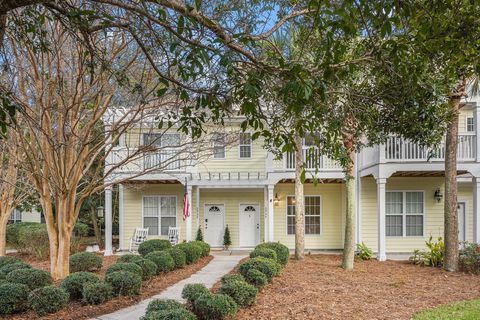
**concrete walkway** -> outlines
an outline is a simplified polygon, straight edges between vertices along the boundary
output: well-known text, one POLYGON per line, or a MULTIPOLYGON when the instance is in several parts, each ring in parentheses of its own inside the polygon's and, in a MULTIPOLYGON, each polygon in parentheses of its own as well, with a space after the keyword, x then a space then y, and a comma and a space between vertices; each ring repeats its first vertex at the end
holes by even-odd
POLYGON ((145 314, 146 307, 150 301, 157 299, 173 299, 181 302, 185 302, 181 297, 181 293, 185 284, 197 283, 201 283, 210 288, 223 277, 222 276, 228 273, 237 265, 239 261, 247 256, 246 253, 230 255, 223 253, 212 252, 213 258, 210 263, 196 273, 185 279, 169 287, 159 294, 143 301, 138 304, 119 310, 113 313, 97 317, 96 319, 105 320, 133 320, 138 319, 145 314))

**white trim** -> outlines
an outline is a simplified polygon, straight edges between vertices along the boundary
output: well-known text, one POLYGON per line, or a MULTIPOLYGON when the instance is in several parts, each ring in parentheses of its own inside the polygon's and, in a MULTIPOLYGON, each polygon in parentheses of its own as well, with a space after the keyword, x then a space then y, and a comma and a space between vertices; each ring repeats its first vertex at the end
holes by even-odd
MULTIPOLYGON (((464 230, 465 240, 463 241, 468 241, 468 200, 465 198, 458 198, 457 201, 457 207, 459 203, 463 203, 464 205, 464 230)), ((458 208, 457 210, 457 215, 458 213, 458 208)), ((458 217, 457 218, 458 220, 458 217)))
POLYGON ((241 160, 247 160, 252 159, 253 153, 253 145, 252 134, 250 131, 246 131, 244 132, 240 132, 238 135, 238 159, 241 160), (249 134, 250 136, 250 145, 249 143, 250 149, 250 157, 241 157, 241 151, 240 153, 241 146, 248 146, 245 144, 241 144, 240 141, 240 135, 242 135, 243 134, 249 134))
MULTIPOLYGON (((304 194, 304 198, 307 197, 320 197, 320 233, 318 234, 306 234, 304 229, 304 236, 307 237, 315 237, 322 236, 323 234, 323 198, 321 194, 304 194)), ((287 194, 286 193, 285 200, 285 216, 286 220, 285 221, 285 234, 290 237, 295 236, 295 232, 294 234, 288 234, 288 197, 295 197, 295 195, 287 194)), ((304 215, 304 219, 306 217, 305 213, 304 215)))
MULTIPOLYGON (((151 195, 142 195, 142 228, 145 228, 144 223, 144 199, 147 197, 175 197, 175 205, 176 203, 175 211, 175 215, 176 227, 179 228, 178 212, 179 206, 178 199, 178 195, 170 194, 153 194, 151 195)), ((158 217, 157 215, 158 221, 158 234, 154 235, 151 235, 151 236, 164 238, 168 238, 168 235, 161 235, 161 218, 160 211, 161 205, 159 202, 157 211, 158 217)), ((182 207, 183 209, 183 205, 182 203, 182 207)))
MULTIPOLYGON (((252 202, 250 203, 239 203, 238 206, 238 218, 239 223, 238 225, 240 231, 240 224, 241 206, 254 206, 258 207, 259 212, 258 215, 258 221, 259 227, 257 233, 258 238, 258 242, 255 246, 261 243, 261 214, 262 216, 261 208, 260 204, 257 202, 252 202)), ((241 247, 242 247, 240 242, 241 232, 239 234, 239 239, 238 246, 241 247)))
POLYGON ((119 202, 118 206, 119 210, 119 246, 121 250, 126 249, 127 249, 124 242, 124 226, 125 228, 124 222, 125 218, 124 211, 124 188, 123 184, 119 184, 118 186, 119 190, 119 202))
MULTIPOLYGON (((203 225, 203 234, 205 242, 206 240, 205 219, 206 213, 206 207, 209 206, 223 206, 223 213, 222 217, 223 223, 222 222, 223 228, 223 232, 225 232, 225 225, 226 205, 225 203, 215 202, 211 203, 204 203, 203 207, 204 215, 203 220, 204 218, 203 225)), ((218 246, 219 247, 223 247, 223 243, 218 246)), ((230 233, 231 238, 232 240, 232 236, 230 233)), ((212 247, 216 247, 214 246, 212 245, 212 247)))
MULTIPOLYGON (((385 236, 389 238, 406 238, 410 239, 419 238, 424 238, 426 233, 426 205, 425 190, 417 190, 399 189, 401 190, 395 189, 396 190, 385 189, 385 217, 389 215, 386 212, 386 194, 390 192, 402 192, 402 236, 390 236, 386 235, 386 218, 385 221, 385 236), (406 217, 407 216, 406 209, 406 192, 418 192, 423 194, 423 217, 422 236, 406 236, 406 217)), ((411 215, 421 215, 419 214, 408 214, 411 215)), ((389 214, 392 215, 400 215, 398 214, 389 214)))

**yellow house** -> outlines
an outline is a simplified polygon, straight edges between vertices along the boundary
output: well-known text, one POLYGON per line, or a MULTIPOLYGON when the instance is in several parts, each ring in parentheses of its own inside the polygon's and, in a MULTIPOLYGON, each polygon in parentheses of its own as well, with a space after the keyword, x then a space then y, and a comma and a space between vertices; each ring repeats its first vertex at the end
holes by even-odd
MULTIPOLYGON (((117 169, 115 178, 123 181, 119 186, 120 250, 128 250, 129 242, 136 228, 148 228, 149 238, 166 238, 169 228, 179 228, 180 241, 194 239, 198 229, 202 230, 205 240, 213 247, 222 248, 225 229, 227 224, 231 234, 232 248, 249 249, 262 242, 278 241, 294 249, 295 210, 294 181, 295 157, 287 152, 279 161, 264 149, 261 139, 253 141, 250 132, 241 132, 239 124, 241 119, 232 119, 226 127, 209 129, 206 141, 199 145, 189 145, 188 152, 204 154, 204 157, 182 157, 173 151, 175 145, 183 145, 184 137, 176 131, 159 133, 151 130, 136 129, 123 136, 118 146, 114 147, 115 155, 107 159, 107 166, 140 146, 150 143, 155 147, 136 160, 117 169), (188 216, 184 218, 184 196, 189 201, 188 216)), ((442 145, 431 158, 426 149, 401 138, 392 136, 384 144, 362 150, 357 156, 356 172, 357 206, 356 241, 363 242, 375 251, 379 260, 385 260, 390 253, 410 253, 415 249, 424 249, 427 238, 443 236, 444 150, 442 145)), ((304 152, 308 177, 316 177, 320 182, 314 185, 309 179, 305 185, 305 243, 308 250, 338 250, 343 248, 345 199, 344 174, 339 164, 324 156, 310 146, 306 138, 304 152), (310 152, 316 153, 315 162, 306 154, 310 152)), ((459 239, 480 242, 480 142, 477 136, 480 131, 480 105, 468 102, 462 109, 459 128, 458 163, 459 239)), ((111 216, 111 189, 107 187, 105 200, 107 225, 111 216)), ((107 236, 107 254, 111 247, 111 237, 107 236)))

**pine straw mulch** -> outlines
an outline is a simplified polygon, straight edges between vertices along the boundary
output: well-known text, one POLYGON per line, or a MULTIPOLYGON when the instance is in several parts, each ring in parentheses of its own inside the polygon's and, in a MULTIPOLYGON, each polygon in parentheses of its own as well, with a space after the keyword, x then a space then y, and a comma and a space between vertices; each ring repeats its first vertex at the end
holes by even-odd
POLYGON ((379 262, 375 260, 356 263, 354 271, 345 271, 340 268, 341 256, 333 255, 313 255, 306 257, 304 261, 296 261, 291 259, 279 277, 276 278, 261 291, 254 306, 239 311, 236 319, 410 319, 414 313, 420 310, 455 301, 480 298, 480 276, 461 273, 450 273, 435 268, 415 266, 406 262, 393 261, 379 262))
MULTIPOLYGON (((175 270, 165 274, 160 275, 148 281, 142 283, 140 295, 133 297, 117 297, 101 305, 93 306, 86 306, 78 302, 70 302, 67 308, 60 311, 54 314, 40 317, 30 310, 24 313, 8 316, 4 319, 15 320, 28 320, 32 319, 53 320, 75 320, 88 319, 102 315, 111 313, 123 308, 139 303, 143 300, 155 295, 174 284, 188 277, 201 269, 209 263, 213 258, 213 256, 208 256, 201 259, 195 264, 185 266, 184 268, 175 270)), ((104 261, 102 269, 95 273, 101 278, 103 278, 106 270, 109 266, 115 263, 119 256, 111 256, 109 257, 103 257, 104 261)), ((48 270, 49 265, 48 261, 46 262, 31 261, 32 266, 36 268, 42 268, 48 270)))

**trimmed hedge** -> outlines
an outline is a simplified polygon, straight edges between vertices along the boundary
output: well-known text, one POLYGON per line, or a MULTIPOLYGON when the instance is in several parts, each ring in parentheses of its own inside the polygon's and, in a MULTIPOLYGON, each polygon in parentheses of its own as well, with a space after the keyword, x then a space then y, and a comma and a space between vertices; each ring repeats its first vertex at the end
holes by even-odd
POLYGON ((253 258, 240 265, 239 270, 240 274, 246 277, 249 270, 254 269, 261 271, 267 277, 268 281, 272 280, 274 276, 278 275, 281 267, 276 261, 266 258, 260 257, 256 257, 258 258, 253 258))
POLYGON ((242 275, 238 274, 226 274, 228 275, 224 275, 221 279, 221 283, 224 284, 231 281, 245 281, 245 279, 242 275))
POLYGON ((157 266, 154 262, 148 259, 142 258, 136 259, 138 260, 133 261, 133 263, 139 266, 142 270, 142 280, 146 280, 150 279, 156 275, 158 267, 157 266))
POLYGON ((207 319, 214 319, 219 320, 228 318, 234 316, 238 310, 238 306, 234 300, 230 296, 222 294, 204 294, 197 298, 194 305, 195 312, 200 318, 207 319))
POLYGON ((182 298, 192 305, 193 305, 198 298, 203 295, 207 295, 211 294, 209 290, 205 285, 201 284, 188 284, 186 285, 185 285, 182 291, 182 298))
POLYGON ((159 274, 163 272, 168 272, 173 270, 175 266, 174 260, 173 259, 171 255, 166 251, 155 251, 146 255, 145 258, 155 263, 157 267, 157 274, 159 274))
POLYGON ((141 276, 137 274, 131 272, 125 271, 117 271, 106 275, 105 278, 105 282, 111 285, 113 294, 117 296, 133 296, 139 294, 142 281, 141 276))
POLYGON ((210 245, 207 243, 203 241, 194 240, 196 241, 192 241, 192 243, 200 247, 202 250, 201 256, 204 257, 208 256, 210 253, 210 245))
POLYGON ((48 232, 45 224, 37 223, 26 225, 18 229, 18 241, 20 246, 19 251, 31 255, 35 256, 38 260, 42 260, 47 258, 49 254, 49 241, 48 232))
POLYGON ((185 252, 177 248, 172 248, 167 250, 166 250, 170 255, 173 258, 175 266, 175 269, 183 268, 186 264, 186 256, 185 252))
POLYGON ((38 288, 31 292, 28 297, 28 301, 30 308, 34 310, 38 315, 42 316, 50 313, 54 313, 64 308, 68 305, 69 299, 69 294, 63 289, 53 285, 39 288, 38 288))
POLYGON ((26 285, 30 290, 36 290, 34 289, 45 287, 53 284, 53 280, 49 272, 42 270, 30 268, 26 269, 21 269, 15 270, 11 272, 6 276, 6 280, 11 283, 15 283, 22 284, 26 285))
POLYGON ((132 263, 137 260, 142 258, 142 256, 135 254, 125 254, 127 255, 123 255, 118 258, 117 263, 132 263))
POLYGON ((0 257, 0 269, 7 265, 15 263, 22 263, 24 262, 20 259, 16 257, 10 256, 4 256, 0 257))
POLYGON ((175 246, 175 248, 182 250, 186 255, 186 262, 187 264, 191 264, 197 262, 200 258, 202 254, 202 248, 198 245, 195 244, 191 242, 184 242, 186 243, 181 243, 175 246))
POLYGON ((122 271, 130 272, 138 275, 143 278, 143 272, 142 268, 138 265, 134 263, 116 263, 112 265, 106 270, 106 275, 113 273, 113 272, 122 271))
POLYGON ((0 284, 0 314, 10 314, 19 312, 25 310, 27 306, 28 291, 28 287, 24 285, 11 283, 0 284))
POLYGON ((103 264, 103 259, 99 256, 94 253, 88 252, 80 252, 70 256, 69 265, 70 263, 70 272, 76 272, 85 271, 87 272, 99 270, 103 264))
POLYGON ((253 285, 258 288, 260 288, 264 286, 268 283, 268 279, 266 275, 260 271, 256 269, 252 269, 248 270, 245 276, 245 280, 249 283, 253 285))
POLYGON ((77 272, 71 274, 64 279, 61 284, 60 287, 64 289, 68 292, 71 299, 78 299, 82 298, 83 294, 83 289, 86 284, 94 283, 98 283, 99 281, 98 277, 92 273, 86 272, 77 272))
POLYGON ((109 300, 113 297, 113 290, 110 284, 103 282, 98 282, 94 283, 86 283, 83 288, 82 293, 82 297, 83 297, 82 301, 86 304, 91 305, 95 305, 102 304, 109 300))
POLYGON ((195 320, 197 319, 195 315, 190 311, 182 307, 182 308, 173 309, 169 310, 157 311, 146 314, 145 316, 140 319, 143 320, 195 320))
POLYGON ((39 223, 31 222, 20 222, 16 223, 10 224, 7 225, 6 234, 6 242, 10 245, 14 247, 16 249, 20 251, 23 249, 19 241, 19 233, 21 229, 27 226, 33 225, 37 225, 39 223))
POLYGON ((156 299, 158 300, 154 300, 149 303, 146 310, 146 314, 148 314, 154 312, 169 310, 181 308, 183 308, 182 304, 175 300, 167 299, 156 299))
POLYGON ((15 262, 17 263, 8 264, 0 268, 0 279, 5 278, 11 272, 15 270, 24 269, 29 269, 32 267, 31 266, 23 262, 15 262))
POLYGON ((150 253, 156 251, 160 251, 171 248, 171 244, 168 240, 160 239, 151 239, 153 240, 148 240, 144 242, 139 245, 138 251, 140 255, 145 256, 150 253))
POLYGON ((256 246, 255 250, 264 248, 271 249, 275 251, 277 256, 277 261, 280 265, 285 266, 288 262, 290 254, 288 247, 278 242, 266 242, 268 243, 263 243, 256 246))
POLYGON ((258 289, 252 285, 244 281, 235 280, 231 280, 223 284, 218 293, 229 295, 228 296, 232 297, 235 302, 240 306, 247 306, 252 305, 255 301, 256 297, 258 293, 258 289))
POLYGON ((269 258, 278 262, 276 251, 266 248, 255 248, 255 250, 250 253, 250 258, 261 257, 269 258))

